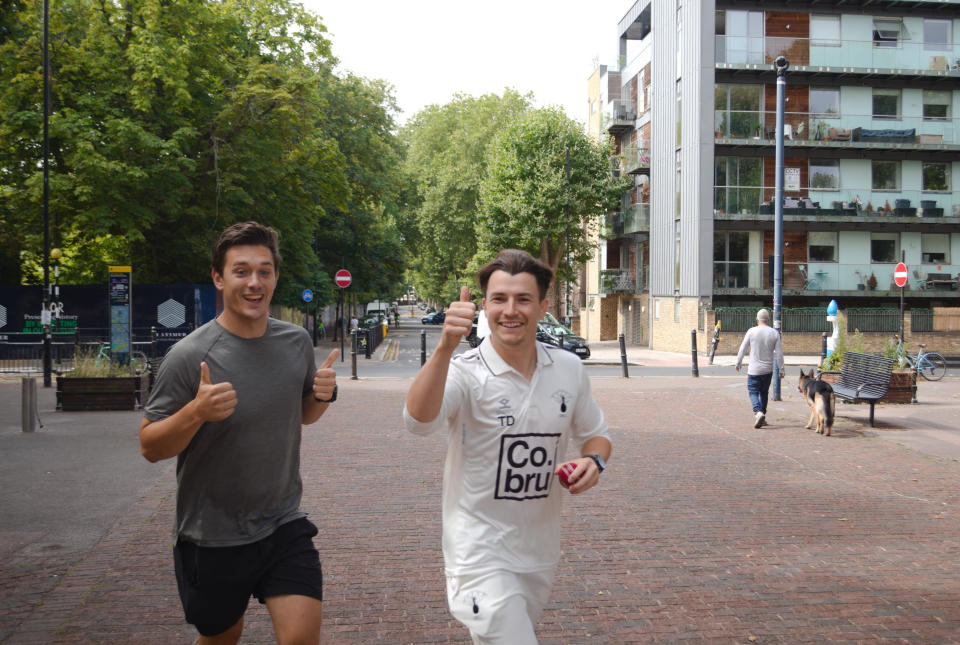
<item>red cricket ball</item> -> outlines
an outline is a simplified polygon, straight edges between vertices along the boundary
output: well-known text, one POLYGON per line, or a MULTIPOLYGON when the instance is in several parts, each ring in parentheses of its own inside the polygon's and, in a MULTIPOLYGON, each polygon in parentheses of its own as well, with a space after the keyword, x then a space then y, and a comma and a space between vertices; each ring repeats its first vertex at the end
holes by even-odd
POLYGON ((576 470, 576 465, 570 461, 560 466, 555 473, 565 487, 569 485, 569 476, 576 470))

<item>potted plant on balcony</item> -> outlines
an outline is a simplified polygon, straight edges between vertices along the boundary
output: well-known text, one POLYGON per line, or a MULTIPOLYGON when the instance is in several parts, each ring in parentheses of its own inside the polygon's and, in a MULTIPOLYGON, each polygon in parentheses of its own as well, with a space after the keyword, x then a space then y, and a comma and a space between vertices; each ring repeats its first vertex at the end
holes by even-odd
POLYGON ((871 273, 868 279, 866 284, 869 290, 875 290, 878 283, 877 279, 874 273, 871 273))

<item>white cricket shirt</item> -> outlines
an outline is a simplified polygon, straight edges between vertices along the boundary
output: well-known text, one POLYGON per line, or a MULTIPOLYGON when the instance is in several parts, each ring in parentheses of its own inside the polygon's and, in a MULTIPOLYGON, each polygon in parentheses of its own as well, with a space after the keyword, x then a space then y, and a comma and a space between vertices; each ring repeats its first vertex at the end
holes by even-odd
POLYGON ((558 462, 564 462, 568 443, 572 439, 579 450, 586 441, 597 436, 609 437, 607 423, 591 392, 589 379, 579 357, 559 348, 537 343, 537 365, 530 382, 506 363, 486 339, 479 346, 452 359, 447 378, 441 412, 432 423, 420 423, 410 416, 405 405, 403 414, 407 430, 422 436, 445 428, 449 433, 443 484, 443 550, 447 575, 459 575, 497 569, 528 573, 556 567, 560 554, 559 533, 562 496, 568 494, 553 474, 558 462))

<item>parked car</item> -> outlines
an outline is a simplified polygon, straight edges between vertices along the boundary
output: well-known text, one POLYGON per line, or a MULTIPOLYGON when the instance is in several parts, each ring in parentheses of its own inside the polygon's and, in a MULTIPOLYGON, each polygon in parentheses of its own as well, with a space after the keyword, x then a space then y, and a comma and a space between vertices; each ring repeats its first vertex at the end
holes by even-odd
POLYGON ((563 325, 551 314, 547 313, 538 323, 537 340, 562 348, 575 354, 582 359, 589 358, 590 352, 588 342, 582 337, 573 333, 569 328, 563 325))
POLYGON ((421 318, 421 324, 442 324, 445 319, 445 313, 442 311, 437 312, 429 313, 421 318))

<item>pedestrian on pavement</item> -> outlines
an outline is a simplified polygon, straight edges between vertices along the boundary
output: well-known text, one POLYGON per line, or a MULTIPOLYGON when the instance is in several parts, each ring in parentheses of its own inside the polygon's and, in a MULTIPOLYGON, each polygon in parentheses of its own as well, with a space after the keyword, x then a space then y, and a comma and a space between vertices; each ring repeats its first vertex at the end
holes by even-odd
POLYGON ((756 318, 758 325, 748 330, 740 346, 736 362, 736 369, 739 373, 745 353, 749 350, 750 357, 749 362, 747 387, 754 414, 754 429, 766 425, 765 416, 767 412, 768 394, 774 370, 774 356, 775 354, 780 378, 784 378, 784 358, 780 333, 769 326, 770 314, 767 309, 760 309, 757 313, 756 318))
POLYGON ((356 316, 351 316, 350 321, 350 328, 351 332, 353 332, 358 331, 359 327, 359 322, 356 316))
POLYGON ((177 456, 177 483, 174 566, 185 617, 200 633, 199 643, 236 643, 242 634, 244 614, 251 594, 268 607, 278 642, 319 643, 322 617, 322 575, 318 552, 311 541, 318 531, 300 508, 302 485, 299 469, 301 426, 314 423, 336 399, 337 387, 332 363, 339 353, 334 349, 317 370, 310 336, 303 328, 269 317, 270 302, 276 286, 281 259, 275 230, 254 222, 235 224, 222 232, 213 248, 212 282, 223 297, 223 312, 174 345, 163 360, 139 430, 142 455, 152 463, 177 456))
POLYGON ((581 494, 597 484, 612 450, 605 418, 591 393, 589 378, 576 355, 536 341, 537 323, 548 309, 546 294, 553 276, 550 268, 524 251, 505 250, 480 270, 477 277, 491 331, 487 341, 455 357, 453 353, 471 331, 476 305, 471 302, 468 287, 462 286, 460 300, 450 304, 437 347, 409 389, 403 416, 409 432, 425 435, 442 429, 449 434, 443 489, 443 548, 449 608, 453 616, 467 627, 475 644, 532 645, 537 642, 533 627, 548 600, 560 554, 559 534, 564 475, 571 494, 581 494), (564 461, 569 441, 573 441, 580 458, 564 461))
POLYGON ((324 324, 322 316, 317 316, 317 328, 318 338, 322 340, 325 338, 325 333, 324 324))

